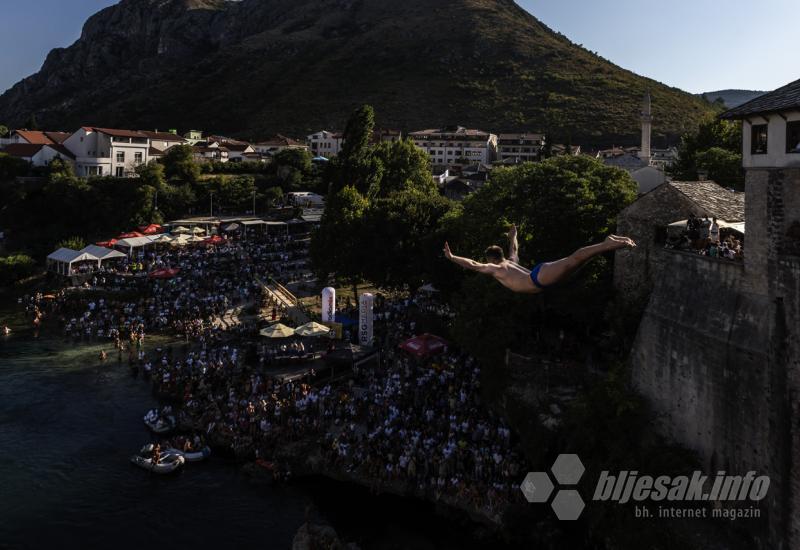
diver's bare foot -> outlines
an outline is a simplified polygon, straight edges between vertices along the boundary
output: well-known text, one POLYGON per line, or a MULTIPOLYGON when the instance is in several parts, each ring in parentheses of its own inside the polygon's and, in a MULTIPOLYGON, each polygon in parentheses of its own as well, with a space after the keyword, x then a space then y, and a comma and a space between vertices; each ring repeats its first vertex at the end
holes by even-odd
POLYGON ((609 235, 605 240, 606 245, 608 246, 610 250, 613 250, 625 248, 636 248, 636 243, 631 239, 626 237, 614 235, 609 235))

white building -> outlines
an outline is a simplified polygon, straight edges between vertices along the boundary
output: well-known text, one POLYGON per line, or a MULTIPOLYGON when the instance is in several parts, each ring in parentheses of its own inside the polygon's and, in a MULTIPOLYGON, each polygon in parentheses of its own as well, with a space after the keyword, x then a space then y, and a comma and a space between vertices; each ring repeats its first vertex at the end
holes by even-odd
POLYGON ((229 162, 229 152, 228 148, 220 145, 219 142, 211 141, 213 142, 199 142, 193 146, 195 160, 204 161, 229 162))
POLYGON ((76 174, 81 177, 100 176, 130 177, 135 175, 135 169, 140 165, 145 164, 151 160, 150 151, 150 138, 141 132, 128 130, 88 127, 82 127, 63 142, 64 146, 75 156, 76 174))
POLYGON ((498 135, 497 146, 497 157, 498 161, 508 164, 513 164, 525 162, 534 162, 541 159, 541 155, 545 142, 545 135, 537 133, 506 133, 498 135))
POLYGON ((228 149, 228 159, 232 162, 240 162, 244 160, 248 160, 249 156, 256 152, 255 148, 248 143, 238 142, 221 142, 220 146, 228 149))
POLYGON ((15 143, 5 147, 2 152, 12 157, 19 158, 31 163, 34 166, 41 167, 46 166, 53 160, 57 158, 74 164, 75 156, 61 144, 41 144, 15 143))
POLYGON ((770 168, 800 168, 800 79, 730 110, 723 114, 723 118, 743 120, 743 167, 747 169, 770 168))
POLYGON ((476 164, 489 164, 494 160, 497 150, 497 136, 484 131, 459 127, 450 127, 441 129, 431 129, 414 132, 409 134, 415 145, 425 151, 431 158, 431 163, 434 168, 439 167, 462 166, 476 164))
POLYGON ((166 151, 173 146, 186 144, 187 140, 178 135, 175 131, 165 132, 161 132, 157 131, 143 131, 139 132, 150 138, 150 147, 162 153, 166 151))
POLYGON ((343 135, 340 133, 323 130, 307 136, 307 141, 312 154, 316 157, 320 157, 330 158, 337 155, 341 151, 343 135))

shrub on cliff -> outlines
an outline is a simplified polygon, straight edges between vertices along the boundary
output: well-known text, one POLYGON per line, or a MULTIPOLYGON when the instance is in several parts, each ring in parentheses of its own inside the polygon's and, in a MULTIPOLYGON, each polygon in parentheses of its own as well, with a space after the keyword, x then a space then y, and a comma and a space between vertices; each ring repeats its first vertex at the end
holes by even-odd
POLYGON ((22 254, 17 254, 5 257, 0 257, 0 286, 9 286, 34 274, 36 267, 35 261, 29 256, 22 254))

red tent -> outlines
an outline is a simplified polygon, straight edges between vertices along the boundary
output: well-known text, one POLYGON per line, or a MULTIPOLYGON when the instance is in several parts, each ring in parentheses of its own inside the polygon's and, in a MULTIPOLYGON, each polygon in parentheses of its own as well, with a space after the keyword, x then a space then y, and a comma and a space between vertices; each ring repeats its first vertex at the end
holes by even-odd
POLYGON ((133 232, 124 233, 117 238, 120 239, 125 239, 142 237, 145 236, 141 233, 136 231, 131 231, 133 232))
POLYGON ((148 225, 144 225, 137 228, 139 232, 140 232, 144 235, 153 235, 163 233, 163 227, 157 224, 150 224, 148 225))
POLYGON ((118 241, 118 240, 113 238, 107 241, 97 242, 96 245, 99 246, 108 248, 112 248, 118 241))
POLYGON ((447 341, 437 336, 428 333, 416 336, 400 344, 399 347, 404 350, 419 358, 424 358, 444 352, 448 344, 447 341))
POLYGON ((206 244, 215 245, 217 245, 225 243, 226 241, 225 239, 218 235, 214 235, 209 238, 205 240, 206 244))
POLYGON ((152 279, 170 279, 176 276, 180 272, 180 268, 162 268, 149 273, 148 277, 152 279))

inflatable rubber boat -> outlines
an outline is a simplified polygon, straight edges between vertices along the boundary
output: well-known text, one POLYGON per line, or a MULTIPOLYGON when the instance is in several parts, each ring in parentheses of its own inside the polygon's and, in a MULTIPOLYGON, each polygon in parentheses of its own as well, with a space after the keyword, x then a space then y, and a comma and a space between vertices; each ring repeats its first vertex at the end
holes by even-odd
POLYGON ((206 446, 198 451, 193 451, 185 452, 174 448, 170 448, 166 449, 166 453, 171 453, 177 454, 183 457, 186 462, 199 462, 204 460, 210 456, 211 452, 210 447, 206 446))
POLYGON ((178 454, 167 451, 162 454, 158 463, 154 463, 151 455, 152 451, 152 445, 148 445, 138 454, 131 457, 131 462, 140 467, 153 473, 162 474, 169 474, 179 469, 185 462, 184 457, 178 454))

